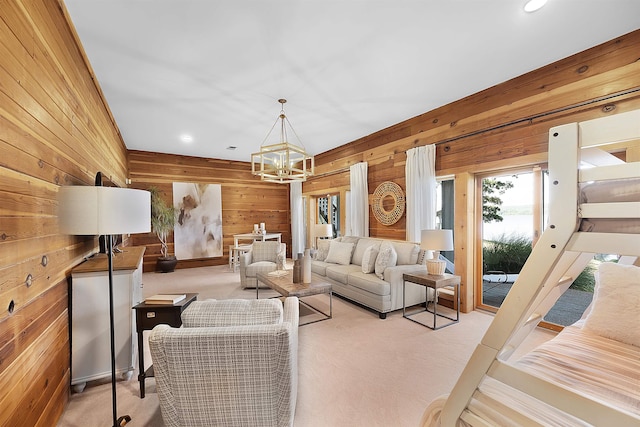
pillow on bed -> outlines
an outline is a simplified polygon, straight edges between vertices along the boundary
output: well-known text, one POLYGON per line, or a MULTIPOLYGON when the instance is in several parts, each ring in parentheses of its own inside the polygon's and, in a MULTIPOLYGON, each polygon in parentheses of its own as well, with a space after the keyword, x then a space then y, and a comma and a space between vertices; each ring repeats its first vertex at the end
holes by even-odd
POLYGON ((596 283, 591 310, 585 320, 584 328, 598 335, 640 347, 640 295, 640 267, 607 262, 600 265, 595 275, 596 283))

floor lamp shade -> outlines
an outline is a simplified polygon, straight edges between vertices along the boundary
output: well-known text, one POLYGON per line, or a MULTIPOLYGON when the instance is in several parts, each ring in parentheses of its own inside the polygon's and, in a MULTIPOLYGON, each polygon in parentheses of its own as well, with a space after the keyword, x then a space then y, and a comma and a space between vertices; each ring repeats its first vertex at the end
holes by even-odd
POLYGON ((112 187, 90 186, 67 186, 59 188, 58 203, 59 232, 63 234, 80 235, 110 235, 136 233, 143 233, 151 231, 151 210, 150 193, 145 190, 112 187))

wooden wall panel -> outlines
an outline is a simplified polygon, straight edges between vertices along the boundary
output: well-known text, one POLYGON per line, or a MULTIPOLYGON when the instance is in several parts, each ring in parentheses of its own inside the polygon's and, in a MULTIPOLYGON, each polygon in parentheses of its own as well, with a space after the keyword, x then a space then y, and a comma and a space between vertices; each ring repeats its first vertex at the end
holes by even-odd
MULTIPOLYGON (((326 178, 337 171, 348 179, 348 166, 364 160, 369 164, 368 186, 370 195, 383 181, 395 181, 405 190, 405 174, 406 150, 421 145, 436 144, 436 170, 438 175, 450 175, 474 173, 508 166, 512 167, 545 163, 547 159, 548 130, 555 125, 594 118, 640 108, 640 30, 638 30, 452 103, 316 156, 316 170, 321 176, 312 178, 303 185, 303 194, 319 194, 331 184, 326 178)), ((405 238, 406 216, 392 226, 381 225, 370 214, 370 235, 375 237, 405 238)), ((455 200, 463 206, 456 206, 456 229, 463 230, 465 238, 470 235, 468 230, 473 228, 473 212, 469 213, 467 200, 455 200)), ((473 309, 473 287, 470 282, 474 274, 470 268, 465 270, 462 300, 462 308, 466 311, 473 309)), ((473 257, 469 243, 456 238, 456 264, 468 263, 473 257)))
MULTIPOLYGON (((161 190, 167 202, 172 203, 173 197, 172 182, 187 182, 221 184, 222 202, 223 257, 179 261, 176 268, 187 268, 214 265, 228 264, 228 247, 233 244, 233 235, 250 232, 254 224, 264 222, 268 231, 282 233, 282 241, 287 244, 287 249, 290 255, 291 235, 289 208, 289 185, 260 182, 259 178, 251 175, 251 163, 136 151, 129 151, 129 174, 132 188, 147 189, 154 186, 161 190)), ((157 258, 160 254, 160 243, 152 232, 148 234, 133 236, 133 245, 145 245, 147 249, 144 258, 144 271, 155 271, 157 258)), ((169 238, 169 251, 173 254, 173 234, 169 238)))
MULTIPOLYGON (((249 163, 140 152, 128 152, 67 16, 62 0, 0 0, 0 217, 0 424, 11 424, 11 420, 24 420, 31 425, 54 426, 64 407, 69 393, 68 277, 71 268, 96 249, 97 239, 59 235, 57 226, 56 201, 58 185, 91 185, 98 170, 123 187, 129 177, 134 188, 160 187, 170 198, 172 181, 218 183, 222 186, 224 246, 231 244, 233 234, 249 231, 254 223, 265 222, 269 230, 282 232, 284 242, 291 243, 288 186, 262 183, 249 173, 249 163), (32 411, 24 418, 25 405, 32 411)), ((437 143, 436 169, 441 173, 469 174, 499 166, 540 163, 546 160, 547 128, 556 124, 598 117, 640 107, 640 30, 629 34, 403 122, 316 156, 317 175, 302 186, 305 194, 342 191, 349 186, 348 166, 361 161, 369 162, 369 190, 371 194, 380 183, 391 179, 404 187, 405 151, 414 146, 437 143)), ((456 237, 457 263, 471 262, 468 202, 456 210, 456 226, 466 238, 456 237)), ((128 242, 146 246, 145 271, 151 270, 160 247, 154 234, 134 235, 128 242)), ((389 228, 376 223, 372 215, 370 235, 400 239, 405 235, 405 217, 389 228)), ((180 267, 227 263, 227 254, 221 258, 183 262, 180 267)), ((471 310, 473 295, 463 295, 463 310, 471 310)), ((471 292, 471 286, 465 285, 462 292, 471 292)))
POLYGON ((0 145, 0 408, 0 425, 55 425, 65 407, 69 395, 70 355, 68 291, 70 270, 87 255, 97 250, 97 238, 59 235, 57 217, 57 193, 60 185, 93 185, 95 173, 101 171, 123 186, 127 175, 127 151, 76 40, 75 32, 68 23, 64 6, 57 0, 0 1, 0 145))

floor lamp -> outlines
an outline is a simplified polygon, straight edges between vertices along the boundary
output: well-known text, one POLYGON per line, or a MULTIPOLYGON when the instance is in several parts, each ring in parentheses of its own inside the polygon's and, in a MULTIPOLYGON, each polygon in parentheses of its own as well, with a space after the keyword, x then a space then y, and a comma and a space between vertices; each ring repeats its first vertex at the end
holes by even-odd
POLYGON ((107 243, 110 315, 111 374, 112 396, 113 427, 121 427, 131 420, 129 415, 117 417, 116 386, 116 372, 114 310, 113 293, 113 250, 112 235, 150 232, 150 195, 149 191, 112 187, 90 186, 68 186, 59 188, 58 199, 59 232, 63 234, 80 235, 105 235, 107 243))

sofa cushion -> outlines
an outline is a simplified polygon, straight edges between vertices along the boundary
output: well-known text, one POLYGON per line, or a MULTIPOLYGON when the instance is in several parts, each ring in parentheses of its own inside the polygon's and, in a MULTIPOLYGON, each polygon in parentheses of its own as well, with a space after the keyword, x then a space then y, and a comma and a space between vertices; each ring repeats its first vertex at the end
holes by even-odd
POLYGON ((311 267, 312 273, 318 274, 324 276, 326 276, 326 268, 329 266, 335 265, 336 264, 327 263, 323 261, 313 260, 311 264, 311 267))
POLYGON ((389 241, 385 241, 381 243, 380 249, 375 263, 375 274, 382 280, 384 271, 387 267, 395 266, 397 259, 397 255, 393 246, 389 241))
POLYGON ((352 236, 342 236, 340 241, 344 242, 345 243, 353 243, 354 245, 355 246, 361 238, 362 237, 352 236))
POLYGON ((354 246, 354 243, 348 243, 332 241, 329 248, 329 251, 325 260, 328 263, 333 263, 343 265, 348 265, 351 263, 351 259, 354 246))
POLYGON ((397 254, 397 264, 400 265, 412 264, 416 264, 420 250, 420 246, 414 243, 408 242, 393 241, 392 244, 397 254))
POLYGON ((265 261, 259 261, 261 262, 256 262, 249 265, 245 268, 245 273, 247 277, 256 277, 259 272, 267 273, 273 271, 275 271, 277 266, 275 262, 265 261))
POLYGON ((380 279, 374 274, 367 274, 360 271, 349 273, 348 278, 348 284, 355 287, 374 294, 383 296, 390 294, 390 284, 380 279))
POLYGON ((361 271, 361 267, 351 264, 345 265, 329 264, 326 269, 326 277, 327 277, 343 284, 348 284, 348 276, 350 273, 357 272, 361 271))
POLYGON ((330 244, 332 240, 330 239, 319 239, 317 245, 317 250, 315 255, 315 259, 319 261, 325 261, 326 258, 329 251, 330 244))
POLYGON ((375 246, 378 251, 381 241, 378 239, 364 238, 360 238, 357 243, 354 250, 352 257, 351 264, 362 265, 362 260, 364 253, 367 248, 371 246, 375 246))
POLYGON ((375 272, 375 264, 378 253, 378 249, 377 249, 376 245, 372 245, 367 247, 362 258, 362 272, 366 274, 375 272))

